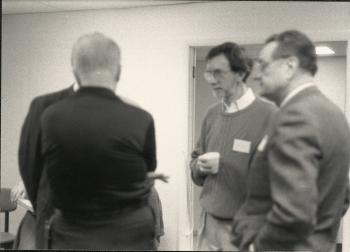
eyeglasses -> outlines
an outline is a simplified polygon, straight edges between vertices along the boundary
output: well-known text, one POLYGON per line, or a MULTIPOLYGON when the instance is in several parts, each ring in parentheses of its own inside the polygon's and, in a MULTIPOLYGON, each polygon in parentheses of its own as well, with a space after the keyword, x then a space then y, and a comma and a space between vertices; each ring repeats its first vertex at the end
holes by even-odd
POLYGON ((204 74, 204 79, 205 77, 206 81, 211 82, 217 80, 222 80, 225 76, 228 73, 232 71, 225 71, 217 69, 218 70, 209 71, 205 71, 204 74))
POLYGON ((254 61, 256 65, 257 65, 260 70, 260 71, 264 71, 267 67, 273 63, 277 62, 277 61, 285 59, 291 56, 289 55, 284 55, 279 57, 275 59, 274 59, 269 62, 264 61, 260 59, 257 59, 254 61))

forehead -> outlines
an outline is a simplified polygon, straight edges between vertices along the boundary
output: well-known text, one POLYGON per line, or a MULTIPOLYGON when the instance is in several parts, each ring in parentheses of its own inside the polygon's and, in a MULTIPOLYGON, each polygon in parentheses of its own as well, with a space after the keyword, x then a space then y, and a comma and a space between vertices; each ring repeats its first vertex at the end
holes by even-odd
POLYGON ((279 44, 275 41, 272 41, 265 45, 260 52, 259 57, 259 59, 266 61, 268 61, 272 59, 274 57, 272 57, 275 50, 278 45, 279 44))
POLYGON ((206 63, 206 69, 208 70, 221 69, 228 70, 230 69, 229 62, 225 55, 221 54, 209 59, 206 63))

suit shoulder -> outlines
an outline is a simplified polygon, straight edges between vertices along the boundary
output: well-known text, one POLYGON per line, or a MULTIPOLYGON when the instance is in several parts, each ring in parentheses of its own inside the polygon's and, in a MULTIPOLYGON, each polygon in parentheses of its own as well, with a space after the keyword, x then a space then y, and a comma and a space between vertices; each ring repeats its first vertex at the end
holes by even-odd
POLYGON ((315 92, 310 94, 306 97, 307 96, 300 96, 300 98, 290 102, 281 110, 285 112, 281 114, 285 114, 290 116, 295 114, 296 115, 303 115, 309 118, 313 118, 322 116, 328 114, 329 116, 342 114, 341 110, 330 100, 324 95, 320 92, 315 92))
POLYGON ((274 113, 278 110, 277 106, 273 103, 260 97, 258 97, 257 96, 256 101, 259 107, 260 108, 265 111, 268 112, 274 113))
POLYGON ((69 96, 70 88, 66 88, 66 89, 61 90, 47 94, 41 95, 34 98, 32 102, 33 105, 40 106, 40 105, 46 107, 68 96, 69 96))
POLYGON ((133 115, 136 117, 140 118, 140 117, 148 121, 153 122, 153 118, 151 114, 147 111, 139 106, 139 105, 132 101, 124 97, 120 100, 122 100, 123 104, 128 111, 129 109, 129 113, 131 117, 133 115))
POLYGON ((66 89, 55 92, 43 95, 36 97, 32 102, 36 104, 34 108, 44 114, 48 114, 45 112, 53 111, 62 104, 62 101, 69 97, 72 91, 69 87, 66 89))
POLYGON ((330 118, 334 117, 334 113, 332 112, 335 108, 330 108, 331 102, 325 97, 319 93, 312 93, 307 96, 301 96, 296 99, 291 101, 281 108, 277 114, 276 121, 276 125, 287 125, 291 124, 295 125, 297 123, 300 125, 306 125, 312 128, 315 132, 319 132, 321 128, 325 126, 328 120, 334 121, 330 118))

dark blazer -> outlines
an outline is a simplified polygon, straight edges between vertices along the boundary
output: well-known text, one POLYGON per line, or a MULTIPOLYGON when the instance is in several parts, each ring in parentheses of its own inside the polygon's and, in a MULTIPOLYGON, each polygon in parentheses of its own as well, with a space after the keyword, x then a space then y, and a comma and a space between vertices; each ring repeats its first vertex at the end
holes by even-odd
POLYGON ((153 184, 147 177, 147 173, 156 170, 156 149, 154 123, 151 115, 146 111, 123 102, 113 91, 102 87, 82 87, 74 94, 51 106, 42 115, 40 124, 42 149, 44 168, 47 172, 54 207, 60 210, 62 217, 55 218, 52 225, 52 248, 65 248, 69 247, 78 249, 109 248, 115 247, 117 249, 143 247, 148 250, 154 247, 152 243, 155 237, 155 220, 149 213, 148 200, 153 184), (130 238, 134 237, 136 232, 138 239, 131 242, 130 238), (88 230, 79 228, 86 225, 90 225, 88 230), (127 226, 120 226, 122 219, 127 226), (93 236, 95 240, 89 240, 93 236))
POLYGON ((340 221, 348 206, 348 198, 347 189, 349 184, 348 177, 349 170, 350 138, 349 126, 342 112, 332 103, 315 87, 310 87, 300 92, 284 105, 276 115, 268 131, 266 145, 262 141, 252 163, 248 183, 248 196, 244 204, 234 219, 233 228, 233 243, 243 250, 247 249, 250 243, 254 244, 256 251, 268 250, 291 251, 329 251, 335 242, 340 221))
POLYGON ((46 173, 43 169, 42 162, 42 158, 40 152, 41 147, 40 142, 40 118, 45 109, 46 109, 51 105, 73 94, 73 86, 60 91, 37 97, 31 102, 30 107, 21 130, 18 160, 19 158, 19 169, 29 198, 35 210, 36 220, 36 248, 44 248, 44 221, 48 219, 52 214, 53 212, 49 188, 46 173))
MULTIPOLYGON (((50 194, 50 188, 48 183, 46 170, 43 170, 42 156, 40 152, 41 147, 39 130, 40 124, 40 118, 45 109, 46 109, 51 105, 75 93, 72 85, 71 87, 52 93, 36 97, 31 103, 26 117, 22 127, 19 148, 19 163, 20 173, 24 182, 30 200, 35 210, 36 222, 36 249, 45 249, 44 229, 45 221, 49 219, 53 213, 52 200, 50 194)), ((157 237, 164 235, 164 229, 161 205, 157 191, 154 188, 149 199, 149 203, 156 216, 156 231, 157 237)))
POLYGON ((152 116, 144 110, 123 102, 112 90, 100 87, 81 87, 75 94, 53 105, 44 112, 41 118, 41 137, 44 166, 47 170, 49 182, 52 192, 54 206, 64 212, 77 213, 99 211, 107 211, 146 200, 150 192, 150 188, 146 173, 156 170, 156 151, 154 125, 152 116))

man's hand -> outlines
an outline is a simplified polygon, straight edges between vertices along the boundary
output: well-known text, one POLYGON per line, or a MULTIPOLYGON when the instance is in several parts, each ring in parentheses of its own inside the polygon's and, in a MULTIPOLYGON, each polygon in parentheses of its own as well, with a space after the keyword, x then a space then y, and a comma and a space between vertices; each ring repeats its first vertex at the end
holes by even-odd
POLYGON ((219 168, 220 154, 217 152, 209 152, 199 156, 197 160, 197 165, 202 174, 215 174, 217 173, 219 168))
POLYGON ((212 167, 211 166, 207 164, 206 160, 202 160, 198 159, 197 162, 197 166, 201 173, 204 174, 208 175, 209 174, 213 174, 212 169, 212 167))
POLYGON ((12 202, 16 202, 20 197, 23 198, 27 198, 27 194, 23 183, 22 181, 20 182, 15 186, 11 189, 11 200, 12 202))
POLYGON ((250 244, 248 250, 249 248, 249 252, 255 252, 255 248, 253 244, 254 243, 250 244))
POLYGON ((162 173, 150 172, 147 173, 147 178, 155 180, 158 179, 166 183, 168 183, 169 176, 166 175, 162 173))

